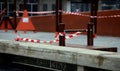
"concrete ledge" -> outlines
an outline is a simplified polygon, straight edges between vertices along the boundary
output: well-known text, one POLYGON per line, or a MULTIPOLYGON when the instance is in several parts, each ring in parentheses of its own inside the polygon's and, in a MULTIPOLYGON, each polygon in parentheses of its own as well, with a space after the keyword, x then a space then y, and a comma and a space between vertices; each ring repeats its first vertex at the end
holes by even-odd
POLYGON ((109 70, 120 71, 120 55, 119 53, 111 52, 99 51, 86 49, 76 48, 65 47, 50 45, 34 43, 17 42, 12 41, 0 40, 0 53, 7 53, 11 54, 24 56, 37 58, 50 60, 55 61, 69 63, 73 64, 77 64, 79 66, 85 66, 98 68, 103 69, 109 70))

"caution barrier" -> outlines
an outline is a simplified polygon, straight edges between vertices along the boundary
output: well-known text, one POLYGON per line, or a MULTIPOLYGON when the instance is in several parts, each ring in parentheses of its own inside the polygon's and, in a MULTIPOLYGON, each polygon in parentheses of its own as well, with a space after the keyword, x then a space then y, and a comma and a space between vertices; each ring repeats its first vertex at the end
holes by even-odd
MULTIPOLYGON (((43 11, 39 12, 27 12, 30 14, 46 14, 55 13, 55 11, 43 11)), ((25 13, 22 11, 16 11, 17 15, 19 13, 25 13)))
MULTIPOLYGON (((81 32, 76 32, 72 34, 69 34, 69 35, 64 38, 66 39, 72 39, 72 38, 77 36, 81 34, 81 32)), ((59 33, 59 35, 58 33, 56 37, 55 35, 55 39, 59 39, 59 36, 62 36, 66 34, 62 32, 59 33)))
POLYGON ((27 42, 38 43, 57 43, 59 41, 57 40, 53 40, 49 41, 43 40, 45 41, 38 40, 27 38, 22 38, 18 37, 20 38, 15 38, 15 41, 27 42))
POLYGON ((63 13, 68 14, 81 16, 93 18, 113 18, 120 17, 119 13, 118 15, 116 15, 104 16, 92 16, 80 13, 74 12, 67 12, 63 11, 63 13))
MULTIPOLYGON (((65 14, 68 14, 81 16, 93 18, 111 18, 120 17, 119 13, 118 15, 114 15, 104 16, 92 16, 80 13, 76 12, 71 12, 61 11, 65 14)), ((27 12, 30 14, 48 14, 55 13, 55 11, 43 11, 39 12, 27 12)), ((17 11, 17 15, 19 13, 25 13, 22 11, 17 11)))
MULTIPOLYGON (((55 40, 50 40, 50 41, 43 40, 42 42, 41 40, 31 39, 30 38, 22 38, 18 35, 17 38, 15 38, 15 41, 20 41, 20 42, 32 42, 32 43, 50 43, 51 45, 52 43, 58 43, 59 42, 59 36, 64 35, 64 33, 59 33, 60 34, 55 37, 55 40), (61 35, 60 35, 61 34, 61 35)), ((77 32, 73 34, 70 34, 70 35, 66 36, 66 39, 70 39, 81 34, 81 32, 77 32)))

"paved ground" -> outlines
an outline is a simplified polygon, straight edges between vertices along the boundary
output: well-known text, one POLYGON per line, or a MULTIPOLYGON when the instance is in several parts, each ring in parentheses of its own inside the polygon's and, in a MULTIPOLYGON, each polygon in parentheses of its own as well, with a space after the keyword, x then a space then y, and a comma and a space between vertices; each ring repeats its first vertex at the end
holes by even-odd
MULTIPOLYGON (((18 31, 18 33, 16 34, 14 34, 14 31, 10 31, 6 32, 2 30, 0 30, 0 39, 11 40, 15 41, 13 40, 18 36, 16 35, 21 35, 19 36, 25 38, 26 37, 34 39, 46 40, 47 41, 54 40, 55 33, 43 32, 39 32, 35 33, 31 32, 27 32, 25 35, 23 31, 18 31)), ((116 37, 106 36, 96 36, 98 37, 94 39, 94 46, 98 46, 111 47, 117 47, 118 48, 118 52, 120 52, 120 37, 116 37)), ((87 45, 87 36, 85 35, 80 35, 71 39, 67 39, 66 42, 66 43, 75 44, 83 45, 87 45)))

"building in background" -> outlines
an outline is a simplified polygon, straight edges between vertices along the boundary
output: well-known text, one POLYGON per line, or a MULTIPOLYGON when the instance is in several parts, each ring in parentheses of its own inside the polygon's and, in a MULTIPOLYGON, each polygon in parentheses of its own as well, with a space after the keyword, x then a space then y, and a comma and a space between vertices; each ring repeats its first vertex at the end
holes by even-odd
MULTIPOLYGON (((28 11, 34 12, 39 11, 51 11, 55 10, 55 5, 56 1, 55 3, 56 0, 26 0, 27 2, 27 7, 28 11)), ((63 10, 65 11, 80 12, 89 12, 90 10, 90 5, 89 1, 91 0, 83 0, 84 1, 88 1, 87 3, 83 2, 81 2, 82 0, 63 0, 63 10)), ((113 10, 120 9, 120 0, 99 0, 99 8, 97 9, 102 10, 113 10)), ((15 0, 7 0, 8 2, 8 15, 12 15, 13 11, 12 13, 13 9, 13 1, 15 0)), ((23 4, 23 0, 16 0, 17 2, 17 9, 18 11, 22 11, 24 8, 23 4)), ((1 0, 0 5, 0 10, 2 10, 4 5, 5 4, 1 1, 3 0, 1 0)))

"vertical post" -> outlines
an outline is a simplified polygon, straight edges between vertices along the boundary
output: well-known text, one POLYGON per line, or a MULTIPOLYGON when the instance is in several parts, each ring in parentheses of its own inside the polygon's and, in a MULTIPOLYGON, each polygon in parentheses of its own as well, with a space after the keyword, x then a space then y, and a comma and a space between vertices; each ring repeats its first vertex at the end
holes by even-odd
POLYGON ((58 14, 59 16, 58 12, 59 2, 59 0, 56 0, 56 32, 58 32, 58 26, 59 22, 58 17, 59 19, 58 14))
POLYGON ((88 36, 87 43, 88 46, 93 46, 94 43, 92 42, 94 42, 93 35, 94 34, 98 33, 97 32, 97 17, 94 16, 97 16, 98 2, 98 0, 91 0, 91 12, 90 23, 88 25, 88 29, 87 38, 88 36))
POLYGON ((14 22, 15 28, 14 28, 15 30, 17 26, 16 17, 16 0, 14 0, 14 22))
MULTIPOLYGON (((94 2, 95 5, 94 16, 97 16, 98 5, 98 1, 100 0, 95 0, 95 4, 94 2)), ((94 30, 95 28, 94 33, 95 35, 97 32, 97 17, 95 17, 94 20, 94 30)))
POLYGON ((6 17, 7 19, 7 0, 4 0, 4 4, 5 14, 4 20, 5 18, 5 31, 7 31, 8 27, 6 17))
POLYGON ((94 0, 91 0, 91 14, 90 21, 87 26, 88 27, 87 36, 87 45, 89 46, 93 46, 93 40, 94 42, 93 35, 93 30, 94 18, 91 17, 94 16, 94 0))
POLYGON ((59 23, 59 46, 65 46, 65 32, 64 34, 65 24, 63 23, 59 23))
POLYGON ((90 23, 86 26, 88 27, 87 36, 87 45, 89 46, 93 46, 93 40, 94 42, 93 37, 93 23, 90 23))
POLYGON ((27 0, 23 0, 24 2, 24 10, 27 10, 27 0))
POLYGON ((58 5, 59 9, 59 26, 58 24, 59 28, 59 34, 60 32, 59 37, 59 46, 65 46, 65 32, 64 34, 65 25, 66 24, 62 23, 62 0, 59 0, 59 7, 58 5), (60 34, 61 34, 61 35, 60 36, 60 34))
POLYGON ((59 23, 62 23, 62 0, 59 0, 59 23))
POLYGON ((4 7, 6 10, 5 11, 5 15, 7 15, 7 0, 4 0, 4 7))
POLYGON ((91 16, 94 16, 90 18, 90 21, 93 22, 94 26, 93 24, 93 34, 96 34, 97 32, 97 15, 98 5, 98 1, 100 0, 91 0, 91 16), (95 18, 95 16, 96 16, 96 17, 95 18))

